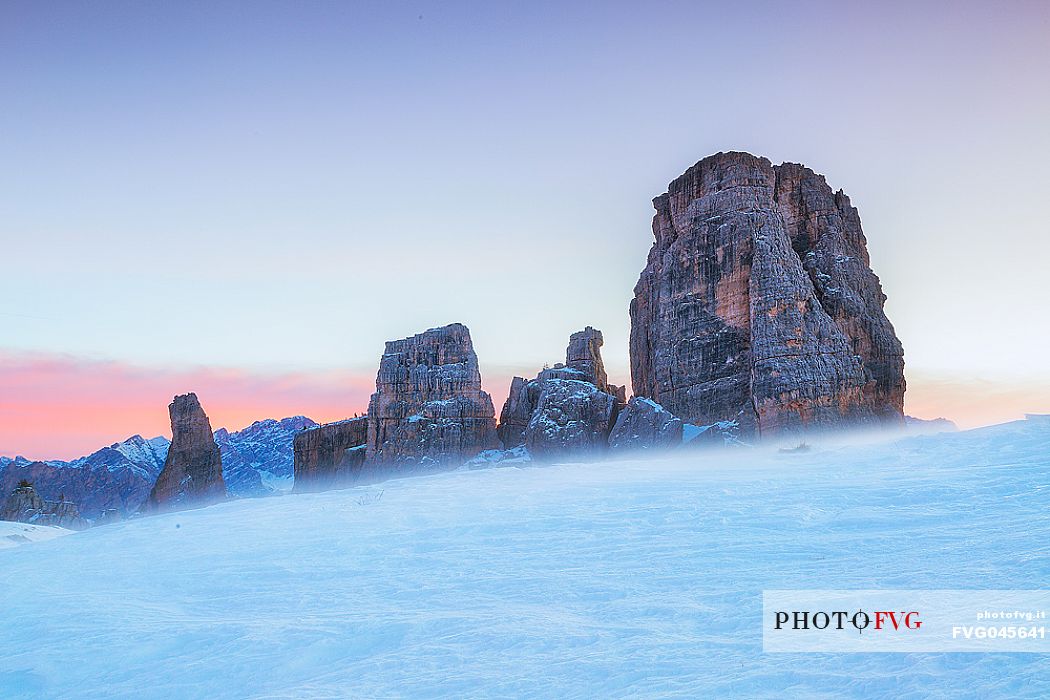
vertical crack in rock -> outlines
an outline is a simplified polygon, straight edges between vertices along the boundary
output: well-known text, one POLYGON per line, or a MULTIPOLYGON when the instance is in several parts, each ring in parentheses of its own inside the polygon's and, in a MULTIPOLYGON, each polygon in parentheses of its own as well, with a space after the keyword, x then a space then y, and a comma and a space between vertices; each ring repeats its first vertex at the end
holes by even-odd
POLYGON ((654 242, 631 303, 631 366, 634 394, 653 399, 690 423, 705 424, 735 419, 744 433, 774 433, 835 424, 900 423, 903 413, 903 349, 882 309, 885 299, 879 280, 871 270, 858 214, 841 191, 834 194, 821 176, 797 164, 772 165, 768 160, 743 153, 720 153, 702 160, 670 184, 666 193, 654 199, 654 242))

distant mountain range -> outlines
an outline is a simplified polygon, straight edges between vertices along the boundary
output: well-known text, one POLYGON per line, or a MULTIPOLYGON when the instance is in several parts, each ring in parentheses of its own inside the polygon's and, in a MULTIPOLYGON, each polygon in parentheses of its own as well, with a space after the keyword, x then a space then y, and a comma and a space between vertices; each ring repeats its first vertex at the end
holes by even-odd
POLYGON ((292 441, 295 434, 304 429, 318 426, 316 422, 304 416, 296 416, 278 420, 269 419, 257 421, 243 430, 231 433, 223 427, 215 431, 214 436, 222 454, 223 476, 230 496, 258 496, 291 490, 293 478, 293 460, 292 441))
MULTIPOLYGON (((147 439, 135 434, 126 440, 101 449, 89 455, 69 461, 54 460, 34 461, 21 457, 0 457, 0 494, 9 494, 23 478, 33 484, 42 498, 54 500, 62 496, 76 504, 84 517, 94 519, 109 509, 125 515, 135 512, 146 499, 163 466, 170 442, 164 436, 147 439)), ((236 497, 252 497, 269 495, 291 489, 293 476, 292 439, 297 432, 319 424, 303 415, 278 420, 270 419, 258 421, 240 431, 230 432, 223 427, 215 431, 214 436, 222 454, 223 474, 229 495, 236 497)))

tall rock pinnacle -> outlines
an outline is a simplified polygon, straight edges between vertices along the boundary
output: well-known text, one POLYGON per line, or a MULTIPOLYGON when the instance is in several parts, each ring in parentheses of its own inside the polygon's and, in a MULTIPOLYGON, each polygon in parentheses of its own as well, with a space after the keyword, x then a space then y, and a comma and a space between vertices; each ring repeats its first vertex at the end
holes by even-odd
POLYGON ((600 351, 604 343, 602 332, 588 325, 584 330, 573 333, 570 337, 566 353, 566 367, 583 372, 585 380, 595 384, 600 390, 614 395, 616 387, 610 387, 600 351))
POLYGON ((151 492, 145 510, 154 512, 201 506, 225 499, 227 494, 222 474, 222 466, 220 450, 214 439, 210 423, 194 393, 174 397, 169 409, 173 438, 166 457, 164 466, 151 492))
POLYGON ((843 424, 901 423, 903 414, 903 349, 883 309, 885 299, 878 277, 872 272, 858 214, 842 191, 833 192, 823 177, 798 164, 772 165, 767 159, 733 151, 704 158, 669 185, 667 193, 655 198, 654 242, 631 304, 631 365, 634 394, 653 399, 689 423, 704 424, 736 419, 744 433, 770 434, 843 424))

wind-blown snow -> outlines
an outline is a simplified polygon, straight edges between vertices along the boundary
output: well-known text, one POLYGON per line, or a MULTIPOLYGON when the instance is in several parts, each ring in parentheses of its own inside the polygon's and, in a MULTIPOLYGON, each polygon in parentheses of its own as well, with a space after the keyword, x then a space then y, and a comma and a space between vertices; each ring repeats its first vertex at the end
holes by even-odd
POLYGON ((1050 571, 1050 426, 1025 421, 976 431, 907 438, 894 443, 832 448, 813 441, 813 452, 790 454, 747 448, 661 460, 458 471, 338 492, 232 502, 205 509, 126 522, 0 552, 0 697, 96 698, 577 697, 1049 697, 1048 659, 1034 654, 762 654, 760 622, 762 589, 809 588, 1045 588, 1050 571))

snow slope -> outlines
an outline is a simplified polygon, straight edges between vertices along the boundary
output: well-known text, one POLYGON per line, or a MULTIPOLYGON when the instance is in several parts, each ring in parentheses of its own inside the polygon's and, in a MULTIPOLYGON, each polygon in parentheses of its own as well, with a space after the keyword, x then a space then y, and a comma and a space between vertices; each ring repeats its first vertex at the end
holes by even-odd
POLYGON ((46 526, 17 522, 4 521, 0 520, 0 549, 7 549, 34 542, 38 542, 73 533, 73 530, 58 527, 46 526))
POLYGON ((815 446, 811 453, 786 454, 754 449, 659 460, 459 471, 338 492, 230 502, 207 509, 135 520, 0 552, 0 697, 96 698, 591 697, 1050 697, 1050 659, 1034 654, 762 654, 761 591, 776 588, 1046 588, 1050 570, 1050 424, 1023 421, 1003 426, 852 447, 815 446))

